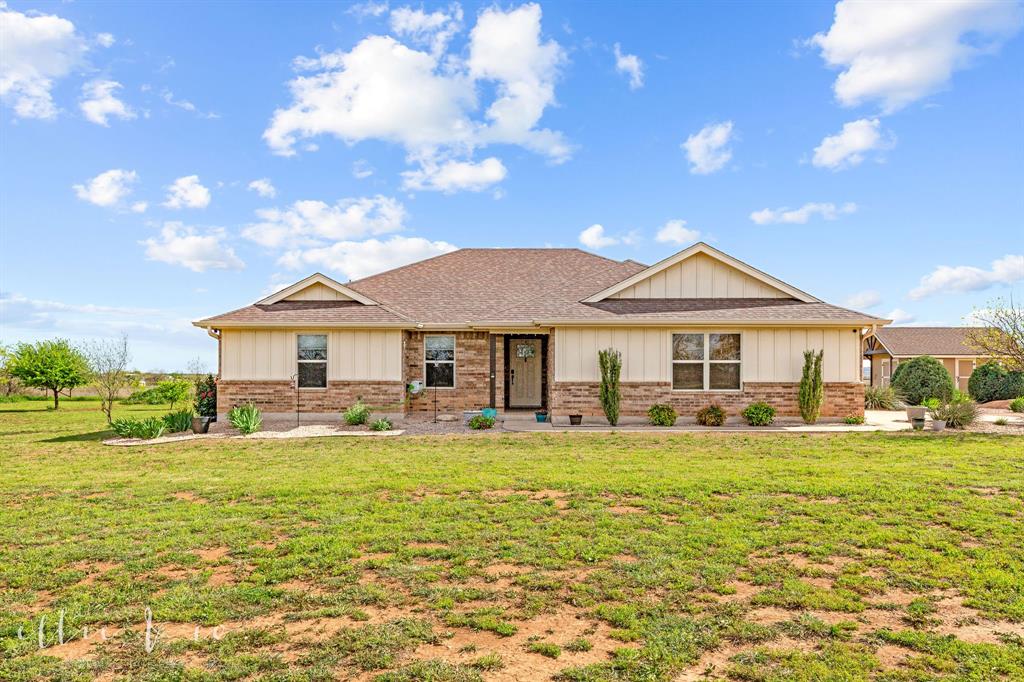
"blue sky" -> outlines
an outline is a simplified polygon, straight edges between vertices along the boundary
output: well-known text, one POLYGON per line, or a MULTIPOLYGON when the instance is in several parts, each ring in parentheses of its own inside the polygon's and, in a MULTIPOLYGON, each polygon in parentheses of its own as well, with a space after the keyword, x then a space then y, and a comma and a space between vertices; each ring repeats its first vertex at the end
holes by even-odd
POLYGON ((927 3, 647 4, 622 3, 456 4, 8 2, 3 8, 0 71, 0 341, 60 336, 79 339, 128 333, 140 369, 181 369, 196 355, 215 367, 215 343, 188 321, 249 304, 273 289, 320 270, 343 281, 459 246, 578 246, 615 258, 653 263, 700 239, 828 301, 914 324, 960 325, 973 308, 1020 291, 1024 280, 1024 48, 1021 4, 1005 2, 927 3))

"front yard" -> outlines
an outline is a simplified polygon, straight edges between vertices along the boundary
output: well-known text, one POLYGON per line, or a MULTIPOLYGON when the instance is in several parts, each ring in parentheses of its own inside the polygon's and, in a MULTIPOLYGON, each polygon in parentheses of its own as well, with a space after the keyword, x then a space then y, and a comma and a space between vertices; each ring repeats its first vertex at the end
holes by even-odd
MULTIPOLYGON (((973 434, 508 434, 381 439, 213 440, 133 448, 103 447, 108 432, 94 403, 67 403, 55 414, 38 403, 0 405, 0 680, 364 680, 457 682, 475 680, 1024 680, 1024 438, 973 434), (147 648, 146 607, 153 615, 147 648)), ((164 414, 165 406, 118 409, 144 416, 164 414)))

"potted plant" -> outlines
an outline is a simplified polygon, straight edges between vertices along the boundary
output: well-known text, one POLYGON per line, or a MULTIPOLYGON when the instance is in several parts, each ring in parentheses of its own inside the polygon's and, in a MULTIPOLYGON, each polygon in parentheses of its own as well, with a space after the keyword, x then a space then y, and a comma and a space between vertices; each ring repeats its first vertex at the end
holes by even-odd
POLYGON ((535 418, 538 423, 542 423, 547 421, 548 414, 547 410, 541 410, 535 411, 535 418))
POLYGON ((217 399, 217 386, 215 378, 208 374, 206 378, 197 381, 194 402, 194 409, 195 415, 192 419, 192 429, 194 433, 207 433, 211 422, 216 421, 217 399))
POLYGON ((937 418, 934 412, 932 414, 932 430, 938 432, 943 431, 946 427, 946 420, 937 418))
POLYGON ((919 406, 908 406, 906 409, 907 418, 912 424, 919 420, 923 422, 928 410, 927 406, 921 405, 919 406))
POLYGON ((577 426, 581 425, 582 421, 582 414, 569 414, 569 421, 571 426, 577 426))

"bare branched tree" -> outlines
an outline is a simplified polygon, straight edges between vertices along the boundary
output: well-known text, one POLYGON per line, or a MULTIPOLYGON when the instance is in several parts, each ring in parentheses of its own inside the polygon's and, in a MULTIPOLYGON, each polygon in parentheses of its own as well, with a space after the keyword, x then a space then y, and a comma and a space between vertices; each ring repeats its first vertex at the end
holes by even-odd
POLYGON ((1011 296, 1008 302, 998 299, 990 303, 988 307, 975 311, 972 317, 979 326, 968 333, 968 342, 979 354, 997 359, 1003 362, 1009 370, 1024 371, 1024 309, 1014 303, 1011 296))
POLYGON ((9 396, 16 392, 19 386, 18 381, 11 370, 10 361, 12 354, 12 348, 0 344, 0 395, 9 396))
POLYGON ((112 407, 120 391, 130 385, 131 379, 128 367, 131 357, 127 336, 123 334, 120 338, 93 342, 84 348, 85 353, 92 371, 92 382, 101 400, 101 409, 104 413, 109 424, 112 420, 112 407))

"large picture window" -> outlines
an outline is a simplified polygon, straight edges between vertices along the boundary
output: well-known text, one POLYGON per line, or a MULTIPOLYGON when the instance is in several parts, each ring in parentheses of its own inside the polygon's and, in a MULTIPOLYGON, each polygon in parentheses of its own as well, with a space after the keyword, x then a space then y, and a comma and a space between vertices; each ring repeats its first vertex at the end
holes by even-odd
POLYGON ((327 388, 327 334, 300 334, 297 338, 298 384, 299 388, 327 388))
POLYGON ((424 348, 425 382, 425 387, 450 388, 455 387, 455 336, 426 336, 424 348))
POLYGON ((719 390, 739 390, 741 386, 741 335, 737 333, 680 333, 672 335, 672 390, 712 391, 719 390))

